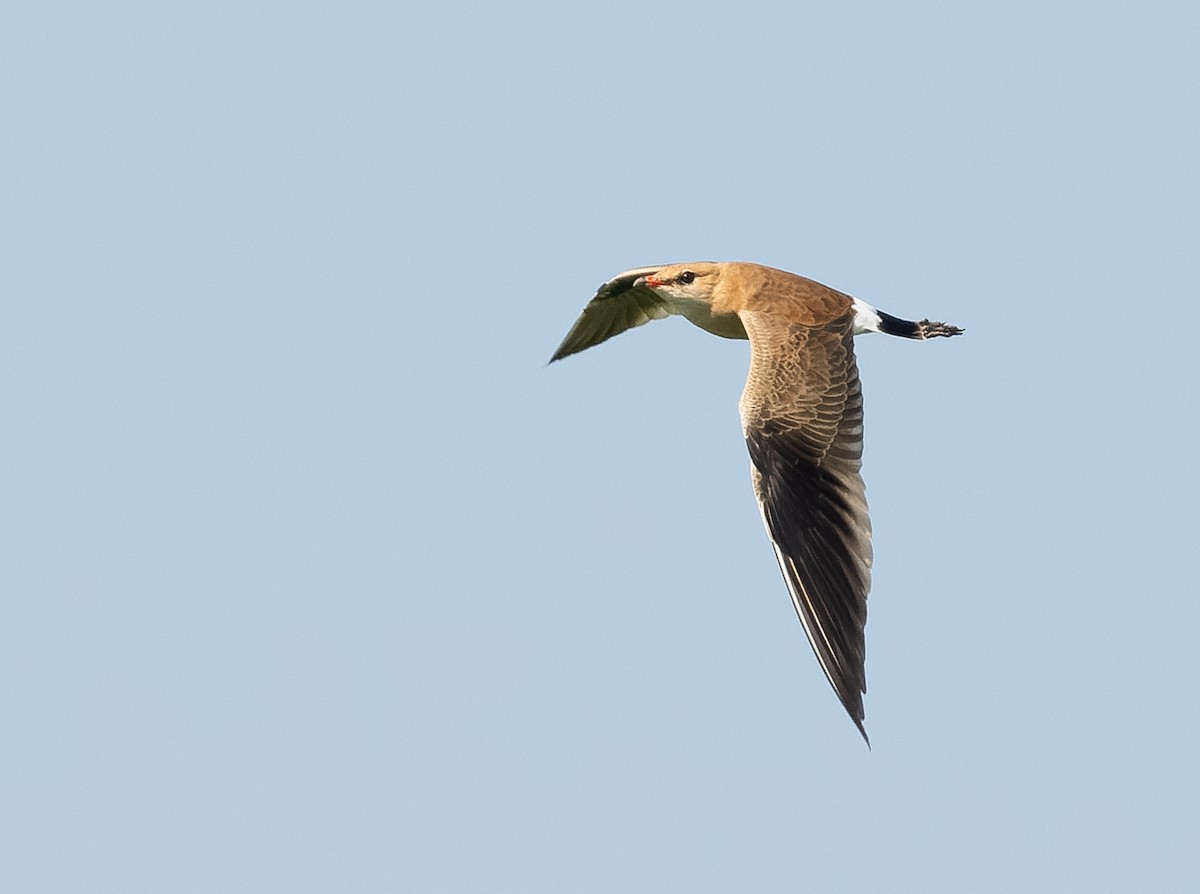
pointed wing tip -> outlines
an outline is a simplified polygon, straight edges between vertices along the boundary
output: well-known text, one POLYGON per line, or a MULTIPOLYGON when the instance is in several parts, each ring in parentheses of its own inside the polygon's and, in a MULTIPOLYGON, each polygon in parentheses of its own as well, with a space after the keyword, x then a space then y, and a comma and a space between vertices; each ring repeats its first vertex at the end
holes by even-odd
POLYGON ((831 680, 835 692, 848 716, 854 724, 869 750, 871 746, 869 737, 865 727, 865 713, 861 696, 865 693, 865 687, 858 688, 857 691, 852 690, 844 696, 842 690, 831 680))
POLYGON ((871 750, 871 744, 862 719, 855 718, 851 714, 851 718, 854 722, 858 730, 869 750, 871 750))
POLYGON ((581 345, 573 342, 569 337, 557 348, 547 363, 547 366, 584 350, 591 345, 581 345))

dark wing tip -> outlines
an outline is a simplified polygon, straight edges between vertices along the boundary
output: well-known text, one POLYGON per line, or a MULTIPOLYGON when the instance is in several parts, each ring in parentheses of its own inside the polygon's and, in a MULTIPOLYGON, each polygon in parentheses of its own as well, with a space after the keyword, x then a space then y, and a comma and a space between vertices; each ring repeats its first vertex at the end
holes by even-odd
POLYGON ((757 475, 755 485, 767 530, 807 638, 836 696, 869 747, 862 696, 866 689, 865 658, 866 608, 870 568, 869 526, 864 506, 839 474, 813 463, 803 431, 775 431, 771 425, 747 432, 747 444, 757 475))
POLYGON ((567 340, 564 340, 558 347, 547 363, 549 365, 566 357, 578 351, 569 349, 567 340))
POLYGON ((787 442, 789 438, 764 439, 757 432, 746 437, 755 471, 755 489, 771 544, 807 639, 835 695, 870 750, 870 741, 864 724, 866 603, 869 586, 869 532, 865 518, 860 521, 865 528, 856 531, 855 513, 841 485, 817 466, 808 463, 787 442))
POLYGON ((862 719, 855 718, 851 715, 854 722, 869 750, 871 750, 871 744, 862 719))

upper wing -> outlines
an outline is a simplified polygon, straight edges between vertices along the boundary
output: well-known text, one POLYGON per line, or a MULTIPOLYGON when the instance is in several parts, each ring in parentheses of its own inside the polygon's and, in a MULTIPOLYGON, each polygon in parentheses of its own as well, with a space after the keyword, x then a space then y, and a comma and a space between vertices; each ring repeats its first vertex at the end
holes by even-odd
POLYGON ((864 484, 860 475, 863 422, 861 391, 852 345, 853 313, 821 327, 804 326, 761 313, 740 313, 752 345, 751 368, 741 403, 743 427, 752 462, 752 480, 764 522, 802 625, 826 676, 865 739, 862 696, 865 692, 865 630, 872 550, 864 484))
POLYGON ((669 315, 661 299, 650 289, 633 285, 638 278, 655 273, 662 265, 628 270, 607 281, 600 287, 551 358, 552 362, 600 343, 626 330, 669 315))

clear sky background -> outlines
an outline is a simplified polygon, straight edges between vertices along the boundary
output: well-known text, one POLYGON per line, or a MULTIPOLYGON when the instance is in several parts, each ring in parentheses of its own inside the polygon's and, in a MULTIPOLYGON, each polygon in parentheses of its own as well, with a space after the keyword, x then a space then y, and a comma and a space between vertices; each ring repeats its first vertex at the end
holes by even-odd
POLYGON ((1196 582, 1200 355, 1194 335, 1200 269, 1200 8, 1194 3, 351 3, 27 3, 2 14, 0 295, 0 889, 20 892, 459 891, 1200 891, 1200 589, 1196 582), (867 750, 806 645, 758 517, 736 410, 749 350, 669 319, 548 367, 550 355, 600 281, 630 266, 696 259, 748 259, 804 273, 903 317, 943 319, 968 328, 954 341, 857 340, 868 417, 865 468, 877 549, 868 638, 867 750))

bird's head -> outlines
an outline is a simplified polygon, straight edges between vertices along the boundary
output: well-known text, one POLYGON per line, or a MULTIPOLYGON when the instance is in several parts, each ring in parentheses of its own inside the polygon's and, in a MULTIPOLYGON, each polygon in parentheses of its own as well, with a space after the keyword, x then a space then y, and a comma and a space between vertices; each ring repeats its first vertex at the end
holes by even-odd
POLYGON ((720 279, 721 264, 709 262, 694 262, 670 265, 639 278, 633 285, 648 288, 663 298, 682 302, 711 303, 714 291, 720 279))

